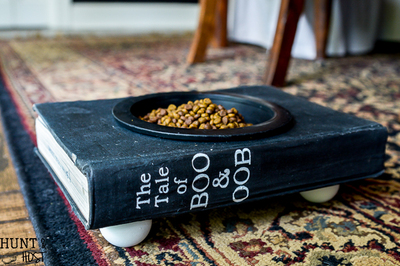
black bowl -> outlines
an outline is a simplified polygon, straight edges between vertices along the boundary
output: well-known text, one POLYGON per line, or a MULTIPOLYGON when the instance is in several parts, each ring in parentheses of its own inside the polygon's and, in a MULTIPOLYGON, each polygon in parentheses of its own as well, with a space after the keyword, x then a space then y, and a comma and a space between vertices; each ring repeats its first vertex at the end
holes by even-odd
POLYGON ((114 106, 113 111, 113 115, 120 125, 132 131, 148 135, 164 138, 181 140, 204 141, 212 141, 245 140, 266 137, 282 133, 288 129, 293 123, 293 119, 289 111, 280 106, 270 102, 245 95, 211 92, 204 93, 198 92, 172 92, 147 95, 138 97, 126 98, 114 106), (169 104, 174 104, 178 106, 189 101, 193 101, 210 97, 213 103, 222 105, 227 109, 235 107, 244 118, 247 124, 252 122, 253 126, 229 129, 191 129, 167 127, 143 121, 138 117, 146 115, 154 109, 163 108, 167 108, 169 104))

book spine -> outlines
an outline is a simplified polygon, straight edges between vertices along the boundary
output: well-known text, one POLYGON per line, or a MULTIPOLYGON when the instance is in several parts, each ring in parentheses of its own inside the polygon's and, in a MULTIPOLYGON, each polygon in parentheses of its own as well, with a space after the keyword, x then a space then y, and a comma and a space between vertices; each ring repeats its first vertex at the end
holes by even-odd
POLYGON ((137 162, 133 164, 125 164, 122 168, 112 170, 105 168, 100 172, 94 171, 94 205, 96 218, 92 227, 102 227, 110 221, 117 223, 167 216, 187 212, 202 210, 219 206, 234 204, 246 201, 251 195, 250 185, 254 168, 252 151, 247 146, 239 149, 217 152, 200 152, 168 160, 150 162, 137 166, 137 162), (106 206, 115 206, 110 209, 106 206), (108 222, 106 217, 111 218, 108 222))
POLYGON ((140 220, 162 217, 243 203, 276 195, 330 184, 358 179, 378 173, 383 169, 384 158, 383 154, 386 132, 382 130, 377 135, 382 145, 369 145, 364 132, 358 132, 344 136, 326 139, 327 147, 343 147, 339 149, 324 150, 325 144, 318 140, 305 142, 300 146, 296 143, 291 142, 287 146, 277 143, 266 146, 247 146, 222 150, 212 149, 184 155, 171 155, 169 159, 162 156, 149 161, 136 159, 119 165, 108 165, 93 168, 93 216, 91 227, 96 228, 140 220), (358 150, 352 149, 353 145, 358 146, 358 150))

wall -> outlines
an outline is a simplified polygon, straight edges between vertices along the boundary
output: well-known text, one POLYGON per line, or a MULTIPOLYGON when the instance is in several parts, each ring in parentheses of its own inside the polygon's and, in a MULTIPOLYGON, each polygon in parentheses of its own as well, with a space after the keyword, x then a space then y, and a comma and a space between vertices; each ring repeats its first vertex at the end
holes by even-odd
POLYGON ((400 41, 400 0, 382 0, 382 6, 381 23, 379 33, 379 39, 390 41, 400 41))
MULTIPOLYGON (((135 33, 159 31, 180 31, 193 30, 196 28, 198 16, 198 4, 185 4, 153 3, 148 4, 140 3, 73 3, 73 0, 0 0, 0 30, 23 29, 45 29, 53 31, 79 32, 92 31, 103 32, 108 33, 112 32, 119 33, 124 32, 131 33, 135 33)), ((379 40, 400 41, 400 0, 375 0, 382 1, 383 6, 382 9, 381 24, 379 28, 379 40)))
POLYGON ((48 19, 47 19, 49 10, 48 5, 49 0, 0 0, 0 29, 8 29, 23 28, 30 29, 34 28, 37 29, 46 28, 48 23, 48 19))
POLYGON ((189 4, 169 3, 73 3, 72 0, 0 0, 0 29, 46 29, 55 31, 78 32, 92 31, 103 32, 128 32, 133 33, 161 31, 180 31, 193 30, 197 27, 198 11, 198 4, 194 3, 189 4))

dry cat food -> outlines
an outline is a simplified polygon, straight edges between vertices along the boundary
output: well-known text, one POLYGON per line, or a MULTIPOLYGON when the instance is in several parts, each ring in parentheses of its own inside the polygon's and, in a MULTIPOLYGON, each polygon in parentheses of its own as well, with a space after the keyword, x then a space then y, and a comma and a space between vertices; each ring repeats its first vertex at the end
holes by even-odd
POLYGON ((147 122, 154 123, 165 126, 181 128, 215 129, 239 128, 253 125, 245 122, 243 116, 234 108, 227 110, 221 105, 214 104, 209 98, 193 101, 195 102, 190 101, 177 107, 176 105, 171 104, 166 108, 159 108, 156 110, 152 110, 151 112, 139 118, 147 122))

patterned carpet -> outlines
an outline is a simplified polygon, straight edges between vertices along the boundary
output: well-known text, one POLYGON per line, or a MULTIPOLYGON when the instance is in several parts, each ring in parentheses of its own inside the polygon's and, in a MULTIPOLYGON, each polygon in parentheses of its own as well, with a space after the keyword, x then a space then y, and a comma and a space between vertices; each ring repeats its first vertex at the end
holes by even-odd
MULTIPOLYGON (((293 60, 284 91, 328 107, 381 123, 388 128, 389 134, 385 175, 375 178, 344 185, 335 200, 322 204, 312 204, 295 195, 274 198, 254 204, 220 209, 200 213, 155 220, 151 233, 143 243, 131 248, 116 248, 105 241, 98 230, 84 231, 74 215, 70 216, 85 244, 83 248, 89 250, 95 262, 101 265, 325 265, 333 266, 400 265, 400 120, 400 53, 390 54, 376 54, 328 59, 323 62, 293 60)), ((185 63, 191 36, 147 36, 108 38, 86 37, 0 41, 0 66, 5 83, 18 109, 26 130, 34 137, 32 104, 42 102, 113 98, 167 91, 207 90, 261 84, 267 56, 264 49, 247 45, 236 44, 224 50, 211 50, 206 63, 190 66, 185 63)), ((59 234, 57 245, 71 245, 68 237, 59 234)), ((58 219, 49 214, 45 219, 58 219)), ((62 263, 68 265, 68 258, 62 263)))

